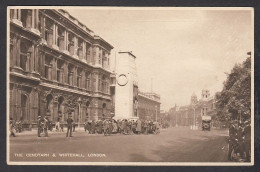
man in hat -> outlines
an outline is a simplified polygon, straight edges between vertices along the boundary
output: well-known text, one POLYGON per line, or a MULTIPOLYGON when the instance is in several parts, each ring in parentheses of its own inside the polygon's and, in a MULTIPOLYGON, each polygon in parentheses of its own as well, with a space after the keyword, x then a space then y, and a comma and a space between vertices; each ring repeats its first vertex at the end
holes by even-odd
POLYGON ((40 137, 40 133, 42 132, 43 122, 41 116, 38 116, 37 119, 38 133, 38 137, 40 137))
POLYGON ((14 122, 12 116, 10 119, 10 124, 9 122, 10 126, 10 138, 11 136, 16 137, 14 131, 14 122))
POLYGON ((71 113, 69 113, 67 121, 67 128, 68 126, 67 131, 66 137, 68 137, 69 134, 69 137, 72 137, 72 130, 73 120, 71 116, 71 113))
POLYGON ((48 137, 48 129, 49 121, 48 116, 45 116, 43 120, 43 127, 45 135, 45 137, 48 137))
POLYGON ((251 150, 251 121, 252 120, 248 119, 245 121, 244 132, 245 146, 246 158, 246 162, 249 162, 251 157, 250 158, 251 150))

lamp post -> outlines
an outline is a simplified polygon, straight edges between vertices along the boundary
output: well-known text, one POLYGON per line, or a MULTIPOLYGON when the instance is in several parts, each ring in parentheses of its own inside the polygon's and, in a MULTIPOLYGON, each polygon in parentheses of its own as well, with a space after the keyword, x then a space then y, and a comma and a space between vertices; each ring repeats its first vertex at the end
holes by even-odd
POLYGON ((196 104, 193 104, 194 118, 193 123, 194 121, 194 124, 192 128, 193 128, 194 131, 196 128, 196 111, 195 113, 196 108, 196 104))
POLYGON ((79 111, 78 118, 78 128, 80 131, 80 124, 81 110, 81 105, 82 101, 80 97, 79 96, 78 102, 79 106, 79 109, 78 113, 79 111))

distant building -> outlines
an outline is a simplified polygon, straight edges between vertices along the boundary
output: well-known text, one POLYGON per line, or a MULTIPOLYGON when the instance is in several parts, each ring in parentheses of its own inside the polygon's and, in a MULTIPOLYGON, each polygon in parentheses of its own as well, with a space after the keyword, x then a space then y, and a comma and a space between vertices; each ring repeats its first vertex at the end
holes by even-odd
POLYGON ((15 120, 23 119, 25 124, 36 124, 38 115, 45 116, 47 111, 51 113, 49 118, 52 122, 59 120, 64 121, 68 118, 68 113, 71 112, 75 122, 83 123, 87 119, 98 119, 111 116, 111 99, 110 78, 112 74, 110 71, 110 51, 114 47, 97 35, 85 25, 72 16, 66 10, 44 9, 10 9, 10 30, 9 34, 10 38, 10 45, 9 54, 10 66, 9 99, 10 116, 15 120))
POLYGON ((158 94, 151 92, 140 92, 139 90, 138 95, 138 113, 139 119, 144 120, 148 120, 159 121, 160 113, 160 97, 158 94))
POLYGON ((210 91, 205 89, 203 90, 202 91, 201 98, 197 101, 197 97, 194 93, 191 97, 191 101, 189 105, 183 106, 178 107, 177 105, 169 110, 169 114, 171 117, 171 122, 173 126, 191 126, 195 124, 197 125, 195 126, 201 126, 201 120, 203 115, 207 115, 212 116, 215 114, 215 100, 214 96, 210 96, 210 91))

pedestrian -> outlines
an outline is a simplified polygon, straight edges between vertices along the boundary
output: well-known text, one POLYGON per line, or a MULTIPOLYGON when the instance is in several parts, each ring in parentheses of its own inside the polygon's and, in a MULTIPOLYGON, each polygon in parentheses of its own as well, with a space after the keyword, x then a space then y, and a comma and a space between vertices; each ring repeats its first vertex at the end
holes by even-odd
POLYGON ((123 119, 122 122, 122 126, 121 124, 122 129, 122 133, 125 134, 126 134, 126 119, 123 119))
POLYGON ((45 135, 45 137, 48 137, 48 129, 49 121, 47 116, 45 116, 44 119, 43 123, 44 123, 43 127, 45 135))
POLYGON ((64 132, 64 125, 63 120, 60 124, 61 132, 64 132))
POLYGON ((14 131, 15 129, 14 128, 15 124, 14 123, 13 118, 10 118, 10 124, 9 122, 10 126, 10 137, 13 137, 11 136, 16 137, 14 131))
POLYGON ((251 157, 250 158, 251 152, 251 120, 249 119, 245 121, 244 133, 245 141, 245 146, 246 158, 246 162, 249 162, 251 157))
POLYGON ((84 126, 84 128, 85 132, 86 132, 88 128, 88 124, 87 119, 85 119, 84 126))
POLYGON ((118 128, 117 124, 115 120, 112 121, 112 127, 113 125, 112 129, 113 127, 112 133, 115 133, 113 134, 117 133, 118 129, 118 128))
POLYGON ((67 132, 66 137, 69 137, 67 136, 72 137, 72 131, 73 119, 71 117, 71 113, 69 113, 67 121, 67 132))
POLYGON ((57 132, 61 132, 60 123, 60 118, 58 116, 57 122, 55 124, 55 128, 57 132))
POLYGON ((96 123, 95 125, 95 120, 92 120, 91 125, 91 129, 90 127, 91 134, 95 134, 95 127, 96 123))
POLYGON ((136 124, 137 122, 136 130, 137 134, 140 134, 142 128, 141 121, 140 119, 137 119, 136 124))
POLYGON ((23 117, 20 117, 20 118, 19 122, 18 120, 16 124, 17 126, 18 132, 21 133, 23 129, 22 125, 23 123, 23 117))
POLYGON ((74 121, 72 125, 73 127, 73 132, 75 132, 76 123, 74 121))
POLYGON ((41 117, 42 116, 38 116, 37 120, 38 132, 37 130, 38 135, 37 133, 38 137, 40 137, 41 131, 42 133, 43 125, 43 121, 41 117))

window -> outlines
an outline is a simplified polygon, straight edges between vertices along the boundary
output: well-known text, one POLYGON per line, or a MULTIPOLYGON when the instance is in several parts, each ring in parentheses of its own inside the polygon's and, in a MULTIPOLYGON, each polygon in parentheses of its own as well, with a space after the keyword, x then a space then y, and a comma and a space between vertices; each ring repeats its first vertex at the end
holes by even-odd
POLYGON ((63 75, 64 71, 63 66, 64 62, 62 60, 58 60, 57 63, 57 81, 61 83, 63 83, 63 75))
POLYGON ((86 81, 85 79, 85 88, 88 90, 90 90, 90 74, 91 73, 87 72, 85 74, 86 81))
POLYGON ((58 38, 57 45, 59 48, 59 50, 63 51, 65 48, 64 37, 65 33, 65 29, 60 26, 58 26, 58 38))
POLYGON ((106 67, 105 64, 106 59, 105 52, 103 49, 102 54, 102 58, 101 56, 102 62, 102 66, 103 68, 106 67))
POLYGON ((73 74, 74 74, 73 70, 73 66, 71 65, 69 65, 68 68, 68 83, 69 85, 73 85, 73 74))
POLYGON ((102 78, 102 92, 104 93, 108 93, 108 85, 106 79, 106 78, 104 75, 102 78))
POLYGON ((74 55, 74 42, 73 38, 74 38, 72 34, 70 32, 68 35, 68 49, 70 53, 70 55, 74 55))
POLYGON ((81 73, 82 71, 79 67, 77 70, 77 87, 81 87, 81 80, 82 76, 81 73))
POLYGON ((45 77, 46 79, 51 80, 52 78, 52 74, 51 76, 52 70, 52 63, 51 65, 52 61, 52 57, 47 55, 46 54, 45 61, 45 77))
POLYGON ((101 52, 99 52, 99 64, 101 64, 101 52))
POLYGON ((83 51, 83 40, 79 38, 78 40, 78 44, 77 55, 81 60, 83 55, 83 53, 82 55, 83 51))
POLYGON ((85 59, 88 63, 90 59, 91 48, 91 44, 87 43, 86 44, 86 59, 85 59))
POLYGON ((101 91, 101 76, 99 74, 98 79, 98 91, 101 91))
POLYGON ((20 46, 20 66, 24 71, 28 71, 29 69, 29 60, 31 56, 30 47, 31 45, 32 44, 27 41, 21 41, 20 46))
POLYGON ((24 9, 22 9, 21 12, 21 20, 23 27, 30 28, 32 27, 32 10, 24 9))
POLYGON ((17 14, 17 10, 15 9, 10 9, 10 18, 12 19, 16 18, 17 19, 18 18, 17 14))
POLYGON ((54 26, 52 21, 48 18, 46 18, 45 21, 45 30, 44 37, 47 42, 48 45, 52 45, 53 43, 53 26, 54 26))

